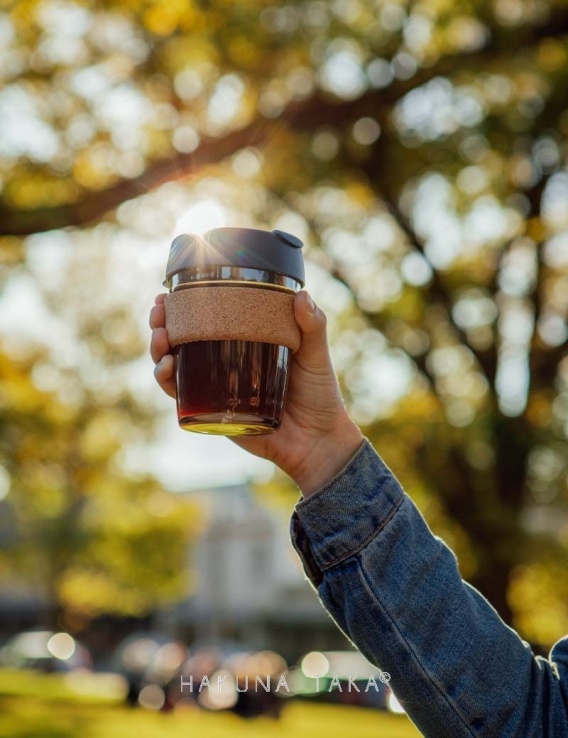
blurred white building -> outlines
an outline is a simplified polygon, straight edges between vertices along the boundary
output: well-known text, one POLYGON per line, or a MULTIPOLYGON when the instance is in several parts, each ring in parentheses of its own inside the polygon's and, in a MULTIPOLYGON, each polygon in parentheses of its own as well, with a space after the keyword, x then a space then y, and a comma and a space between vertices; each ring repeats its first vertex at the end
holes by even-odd
POLYGON ((205 512, 205 526, 188 559, 188 571, 192 572, 194 589, 185 601, 169 611, 161 614, 161 624, 189 640, 232 640, 242 642, 255 648, 273 648, 292 661, 307 650, 345 648, 347 642, 321 606, 314 591, 305 578, 298 558, 289 540, 289 517, 267 509, 259 504, 251 489, 245 485, 210 489, 190 494, 202 504, 205 512))
MULTIPOLYGON (((178 564, 187 569, 187 596, 172 607, 155 612, 143 621, 103 617, 94 629, 101 632, 103 650, 133 629, 150 628, 165 631, 190 643, 197 641, 216 642, 227 641, 239 643, 255 649, 268 648, 280 652, 290 664, 308 651, 343 649, 348 643, 320 604, 314 591, 304 576, 300 561, 289 540, 289 514, 268 509, 259 502, 251 488, 245 484, 187 492, 188 496, 199 504, 203 511, 203 528, 187 553, 187 560, 178 564)), ((0 638, 44 622, 47 604, 37 589, 16 580, 0 582, 0 638)), ((16 534, 7 506, 0 504, 0 544, 7 548, 16 534)))

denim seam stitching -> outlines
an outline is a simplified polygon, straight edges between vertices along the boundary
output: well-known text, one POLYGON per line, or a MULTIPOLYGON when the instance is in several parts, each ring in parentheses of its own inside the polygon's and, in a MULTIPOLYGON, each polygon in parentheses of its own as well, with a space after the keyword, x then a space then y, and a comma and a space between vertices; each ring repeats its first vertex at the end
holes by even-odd
POLYGON ((456 715, 462 723, 469 736, 475 738, 475 734, 458 707, 454 703, 444 692, 443 688, 424 666, 418 657, 413 648, 403 636, 389 612, 382 606, 380 601, 374 594, 359 556, 355 558, 363 582, 368 595, 377 608, 386 616, 396 633, 411 655, 420 670, 441 696, 448 706, 456 715))
POLYGON ((400 499, 391 509, 388 514, 364 541, 355 548, 350 550, 333 560, 329 563, 320 567, 322 572, 326 571, 332 567, 343 562, 346 559, 352 556, 355 556, 373 540, 386 526, 390 522, 405 500, 405 496, 403 494, 400 499))

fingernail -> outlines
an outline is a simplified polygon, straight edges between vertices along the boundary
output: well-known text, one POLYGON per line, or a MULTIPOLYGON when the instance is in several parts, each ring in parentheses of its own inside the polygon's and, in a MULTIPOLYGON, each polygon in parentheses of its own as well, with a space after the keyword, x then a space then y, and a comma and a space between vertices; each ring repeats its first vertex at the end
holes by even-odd
POLYGON ((315 313, 316 309, 316 307, 315 303, 309 293, 305 293, 308 294, 306 298, 308 311, 311 313, 315 313))

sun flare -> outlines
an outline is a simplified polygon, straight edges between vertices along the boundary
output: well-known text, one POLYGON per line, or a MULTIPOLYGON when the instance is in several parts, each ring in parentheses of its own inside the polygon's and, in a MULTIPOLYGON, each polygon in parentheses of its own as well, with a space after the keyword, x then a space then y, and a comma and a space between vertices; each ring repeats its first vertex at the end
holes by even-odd
POLYGON ((226 226, 228 217, 228 212, 226 208, 215 199, 210 198, 197 201, 180 215, 176 222, 176 234, 185 233, 190 233, 198 235, 203 235, 207 230, 226 226))

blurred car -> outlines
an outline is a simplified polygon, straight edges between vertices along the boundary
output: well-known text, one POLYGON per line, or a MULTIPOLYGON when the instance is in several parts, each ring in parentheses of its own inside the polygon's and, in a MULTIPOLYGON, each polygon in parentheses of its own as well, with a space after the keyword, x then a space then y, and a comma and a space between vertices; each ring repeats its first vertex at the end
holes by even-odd
POLYGON ((49 673, 54 672, 68 672, 79 669, 92 669, 92 660, 87 648, 66 632, 58 632, 46 629, 35 629, 20 633, 11 638, 0 650, 0 661, 6 668, 21 669, 34 669, 49 673))
POLYGON ((287 678, 293 693, 297 697, 329 703, 354 705, 399 711, 394 709, 394 703, 391 698, 392 693, 388 685, 390 676, 373 665, 359 651, 327 651, 325 652, 310 652, 303 657, 295 668, 289 670, 287 678))
POLYGON ((111 665, 112 670, 123 675, 128 681, 127 702, 133 706, 139 705, 154 710, 166 711, 182 707, 215 711, 230 711, 247 718, 262 715, 279 717, 282 701, 276 691, 279 676, 288 668, 282 657, 271 651, 256 651, 231 642, 195 643, 188 649, 181 643, 162 633, 150 632, 138 632, 125 639, 116 650, 111 665))
POLYGON ((166 634, 153 631, 140 631, 130 635, 121 642, 116 650, 110 665, 111 671, 115 671, 125 677, 128 683, 127 702, 133 706, 140 704, 151 709, 164 710, 169 708, 166 687, 178 672, 187 655, 186 647, 166 634))
POLYGON ((175 700, 179 703, 192 703, 197 706, 210 711, 228 710, 242 717, 251 718, 262 715, 276 718, 280 716, 283 704, 278 687, 280 677, 284 675, 287 669, 286 661, 274 651, 249 649, 245 645, 225 642, 208 644, 194 644, 189 652, 189 657, 182 666, 178 682, 171 685, 172 695, 170 699, 175 700))

